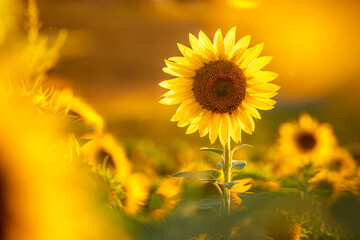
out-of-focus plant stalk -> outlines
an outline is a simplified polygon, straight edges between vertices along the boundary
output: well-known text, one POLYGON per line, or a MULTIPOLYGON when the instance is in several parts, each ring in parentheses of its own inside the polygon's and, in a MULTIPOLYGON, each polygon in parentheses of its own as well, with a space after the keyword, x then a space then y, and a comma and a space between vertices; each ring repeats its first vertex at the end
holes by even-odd
MULTIPOLYGON (((224 177, 224 183, 226 184, 231 182, 231 172, 232 160, 230 144, 231 139, 229 134, 229 138, 227 142, 224 147, 223 169, 224 177)), ((224 187, 224 196, 223 194, 225 206, 224 211, 224 216, 228 216, 230 215, 231 203, 231 190, 226 187, 224 187)), ((227 229, 226 230, 226 239, 230 239, 231 237, 231 228, 227 229)))

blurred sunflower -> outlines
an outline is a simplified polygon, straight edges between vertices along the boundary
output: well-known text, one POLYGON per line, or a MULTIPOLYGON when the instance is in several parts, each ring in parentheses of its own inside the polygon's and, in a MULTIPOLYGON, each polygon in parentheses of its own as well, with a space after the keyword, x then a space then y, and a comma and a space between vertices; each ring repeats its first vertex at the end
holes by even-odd
POLYGON ((335 200, 340 196, 346 192, 350 192, 358 195, 358 187, 356 183, 353 179, 348 180, 339 175, 339 173, 335 172, 326 171, 322 171, 318 173, 308 181, 311 183, 310 189, 316 193, 327 198, 329 202, 333 202, 335 200))
POLYGON ((210 142, 214 143, 218 136, 222 145, 228 142, 230 136, 236 142, 241 141, 241 129, 251 135, 255 128, 254 118, 261 119, 260 115, 257 109, 266 110, 272 109, 276 101, 269 98, 276 96, 279 86, 269 83, 279 75, 268 71, 260 71, 263 67, 269 63, 272 57, 258 57, 263 48, 263 43, 247 49, 250 41, 250 36, 246 36, 235 43, 236 27, 234 27, 223 37, 220 28, 215 34, 213 44, 201 30, 198 39, 190 33, 189 38, 192 49, 178 43, 179 49, 183 56, 179 57, 172 57, 165 61, 167 67, 163 68, 163 71, 176 77, 176 78, 161 82, 159 86, 171 90, 164 94, 160 103, 168 105, 181 104, 170 121, 178 121, 178 127, 188 126, 186 133, 190 134, 198 130, 201 137, 209 134, 210 142))
POLYGON ((252 186, 251 182, 253 181, 250 179, 242 179, 240 180, 236 180, 232 181, 238 183, 234 185, 231 189, 231 198, 232 202, 231 209, 236 209, 240 206, 242 201, 240 197, 236 194, 247 192, 252 186))
POLYGON ((148 178, 143 174, 131 172, 132 168, 125 151, 110 134, 106 134, 101 137, 86 143, 81 149, 83 159, 93 166, 93 170, 100 181, 97 181, 97 185, 104 194, 99 194, 105 197, 105 203, 112 208, 121 208, 128 214, 134 215, 140 211, 145 203, 148 196, 150 185, 148 178))
POLYGON ((72 129, 80 138, 85 139, 92 139, 103 134, 104 132, 104 126, 105 124, 103 118, 90 106, 83 100, 77 97, 75 97, 70 89, 65 89, 61 91, 61 99, 60 104, 61 104, 60 108, 63 108, 67 110, 67 115, 73 118, 72 129))
POLYGON ((337 141, 329 124, 320 124, 308 114, 302 114, 298 122, 290 122, 282 124, 279 129, 280 136, 279 143, 280 144, 279 149, 284 155, 290 156, 297 161, 310 160, 316 165, 322 165, 328 160, 332 153, 337 141))
POLYGON ((123 229, 116 229, 100 214, 87 189, 83 187, 82 183, 88 180, 82 176, 81 170, 69 165, 62 164, 68 159, 67 146, 63 144, 62 122, 50 115, 46 115, 38 111, 37 107, 27 98, 13 99, 3 95, 0 91, 0 98, 8 101, 0 101, 0 107, 3 115, 0 119, 0 205, 1 212, 0 231, 0 239, 9 240, 27 239, 32 240, 88 239, 92 238, 99 239, 103 237, 107 239, 114 239, 119 234, 125 234, 124 239, 128 239, 123 229))
POLYGON ((116 140, 112 135, 108 134, 104 134, 104 135, 89 142, 82 146, 81 150, 81 154, 85 162, 87 162, 95 168, 103 165, 112 172, 117 174, 121 178, 129 175, 132 167, 127 157, 124 149, 118 144, 116 140))
POLYGON ((338 173, 340 175, 346 177, 352 176, 352 175, 356 174, 356 170, 357 166, 356 162, 351 155, 346 149, 339 147, 337 147, 334 152, 329 161, 327 165, 329 171, 333 171, 338 173))
POLYGON ((180 196, 182 188, 182 184, 179 180, 171 178, 161 179, 156 185, 152 191, 147 202, 147 210, 145 218, 149 218, 156 221, 159 221, 169 215, 176 205, 180 200, 180 196))
POLYGON ((115 175, 110 172, 109 170, 104 167, 100 167, 95 169, 96 170, 91 172, 92 179, 94 180, 95 186, 94 184, 95 190, 95 195, 104 205, 109 207, 112 209, 122 209, 123 207, 121 200, 125 194, 123 190, 122 185, 118 180, 117 182, 115 175))
POLYGON ((275 144, 269 148, 266 158, 271 170, 271 173, 273 173, 273 177, 283 177, 297 174, 300 168, 304 166, 303 162, 296 159, 294 161, 294 157, 285 153, 279 149, 279 144, 275 144))
POLYGON ((143 210, 149 195, 150 187, 150 182, 146 175, 139 173, 133 173, 125 178, 121 179, 117 176, 117 179, 123 183, 123 187, 125 194, 121 200, 123 204, 125 212, 130 215, 134 215, 138 213, 143 210))

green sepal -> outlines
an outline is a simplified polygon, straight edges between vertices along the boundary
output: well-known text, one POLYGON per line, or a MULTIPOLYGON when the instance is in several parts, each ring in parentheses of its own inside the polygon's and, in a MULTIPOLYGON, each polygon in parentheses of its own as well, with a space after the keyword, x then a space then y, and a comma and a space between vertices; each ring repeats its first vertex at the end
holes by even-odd
POLYGON ((231 156, 232 155, 238 150, 242 148, 250 147, 254 147, 253 146, 246 144, 241 144, 243 145, 239 145, 233 148, 231 152, 231 156))
POLYGON ((208 170, 204 171, 199 171, 183 172, 170 176, 173 177, 181 177, 198 180, 204 181, 215 182, 221 176, 221 172, 217 170, 208 170))
POLYGON ((222 155, 224 151, 220 149, 210 148, 203 147, 198 150, 199 151, 206 151, 213 152, 217 154, 222 155))
MULTIPOLYGON (((233 171, 240 170, 244 169, 245 168, 247 164, 246 161, 234 160, 232 160, 232 169, 233 171)), ((219 161, 218 163, 218 167, 223 168, 223 161, 219 161)))
POLYGON ((218 182, 216 183, 224 187, 225 187, 230 190, 233 186, 241 182, 236 182, 222 183, 218 182))

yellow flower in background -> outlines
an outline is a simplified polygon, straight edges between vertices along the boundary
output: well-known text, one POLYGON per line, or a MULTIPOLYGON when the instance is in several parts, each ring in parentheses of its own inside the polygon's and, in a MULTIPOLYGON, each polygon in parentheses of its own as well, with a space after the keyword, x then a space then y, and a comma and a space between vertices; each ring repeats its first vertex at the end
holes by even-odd
POLYGON ((92 139, 103 134, 104 132, 104 128, 105 124, 103 118, 89 105, 83 100, 79 98, 74 96, 71 89, 65 89, 61 91, 61 96, 60 107, 66 110, 67 115, 74 118, 72 124, 72 130, 76 132, 78 137, 85 139, 92 139))
POLYGON ((171 212, 180 200, 180 195, 182 191, 182 182, 177 179, 169 178, 161 179, 159 183, 152 192, 147 202, 147 210, 145 218, 149 218, 156 221, 159 221, 163 219, 167 216, 171 214, 171 212))
POLYGON ((352 181, 349 181, 345 179, 336 172, 324 171, 322 171, 318 173, 311 179, 309 181, 311 184, 310 188, 311 190, 316 189, 321 191, 323 196, 327 197, 330 202, 332 202, 347 191, 350 192, 355 192, 355 195, 357 189, 356 182, 351 180, 352 181))
POLYGON ((126 213, 130 215, 134 215, 138 213, 143 210, 143 209, 146 204, 146 200, 148 199, 150 188, 150 182, 147 176, 141 173, 133 173, 125 178, 121 179, 117 176, 117 179, 123 183, 123 189, 125 194, 122 199, 123 206, 126 213))
POLYGON ((274 177, 283 177, 297 174, 300 168, 304 166, 304 162, 296 158, 288 153, 284 153, 280 148, 279 144, 275 144, 269 148, 266 158, 271 170, 274 175, 274 177))
POLYGON ((328 170, 332 172, 336 172, 341 176, 345 177, 349 177, 355 175, 356 173, 357 166, 356 162, 349 152, 346 149, 339 147, 337 148, 336 148, 333 154, 327 164, 327 166, 328 170))
POLYGON ((279 143, 279 150, 284 154, 291 157, 292 161, 306 161, 311 160, 316 165, 321 165, 327 162, 337 144, 337 141, 329 124, 320 124, 308 114, 302 114, 298 122, 290 122, 282 124, 279 129, 280 136, 279 143))
POLYGON ((146 176, 140 173, 133 173, 125 177, 121 177, 115 173, 112 172, 104 166, 94 169, 92 174, 95 184, 95 196, 107 207, 111 209, 121 209, 125 211, 128 215, 134 215, 140 212, 143 208, 146 203, 148 197, 149 191, 149 181, 146 176))
POLYGON ((218 136, 223 146, 230 137, 236 142, 241 141, 241 130, 249 134, 255 130, 255 119, 261 119, 258 109, 263 110, 272 109, 276 101, 269 99, 276 95, 279 86, 269 83, 279 75, 268 71, 261 71, 262 68, 268 64, 272 57, 258 57, 263 49, 263 43, 248 49, 251 36, 246 36, 235 43, 236 27, 234 27, 223 38, 220 28, 215 34, 213 44, 201 30, 198 39, 190 33, 189 38, 192 49, 178 43, 179 49, 183 56, 179 57, 172 57, 165 61, 167 66, 163 71, 176 77, 176 78, 161 82, 159 86, 171 90, 164 94, 160 103, 168 105, 181 104, 170 121, 178 121, 178 127, 188 126, 186 133, 190 134, 199 130, 200 136, 209 135, 211 143, 215 142, 218 136))
MULTIPOLYGON (((24 239, 33 240, 92 239, 118 239, 119 235, 128 240, 127 234, 119 226, 115 227, 99 210, 94 202, 91 194, 82 183, 89 181, 83 175, 82 170, 64 163, 68 157, 67 145, 61 143, 63 139, 63 122, 53 116, 43 114, 26 98, 18 98, 0 102, 2 113, 0 120, 0 179, 1 239, 8 240, 15 240, 24 239)), ((7 97, 0 94, 2 101, 7 97)))
POLYGON ((132 167, 126 155, 125 149, 121 147, 113 136, 109 134, 105 134, 105 135, 90 141, 84 145, 81 149, 81 153, 84 160, 96 168, 105 164, 106 168, 115 173, 122 179, 130 174, 132 167))
POLYGON ((240 180, 233 180, 233 182, 237 182, 231 189, 231 199, 232 203, 231 205, 231 209, 236 209, 240 206, 242 201, 240 197, 236 194, 247 192, 252 186, 251 181, 252 183, 252 179, 242 179, 240 180))
POLYGON ((81 152, 83 159, 93 166, 95 172, 101 176, 99 183, 100 192, 105 189, 106 201, 110 207, 122 207, 127 214, 134 215, 138 213, 142 208, 144 206, 149 193, 150 184, 148 179, 144 174, 138 173, 132 173, 132 166, 127 157, 124 149, 119 145, 114 137, 110 134, 106 134, 87 143, 81 148, 81 152))

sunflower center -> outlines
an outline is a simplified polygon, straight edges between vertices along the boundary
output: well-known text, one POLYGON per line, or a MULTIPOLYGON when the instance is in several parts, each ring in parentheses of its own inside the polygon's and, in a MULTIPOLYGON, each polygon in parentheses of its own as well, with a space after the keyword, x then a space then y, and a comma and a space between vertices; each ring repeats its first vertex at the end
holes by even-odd
POLYGON ((338 170, 342 169, 343 165, 343 162, 341 158, 336 158, 332 160, 331 167, 335 170, 340 171, 338 170))
POLYGON ((304 151, 308 151, 312 150, 315 146, 317 142, 315 136, 313 134, 309 133, 301 133, 297 138, 297 143, 301 150, 302 149, 304 151))
POLYGON ((212 61, 206 64, 197 71, 194 80, 193 88, 196 99, 202 106, 204 108, 217 113, 224 113, 228 112, 230 113, 236 109, 241 103, 244 100, 246 91, 246 81, 245 76, 240 68, 230 61, 219 60, 217 61, 212 61))

